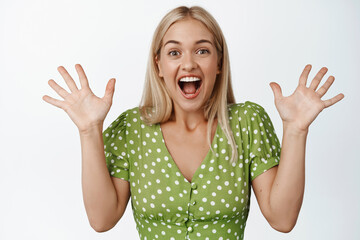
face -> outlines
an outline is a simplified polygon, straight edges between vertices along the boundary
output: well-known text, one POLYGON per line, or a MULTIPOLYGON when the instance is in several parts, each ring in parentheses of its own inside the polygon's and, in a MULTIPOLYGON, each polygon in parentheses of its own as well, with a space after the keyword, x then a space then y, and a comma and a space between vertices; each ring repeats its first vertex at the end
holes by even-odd
POLYGON ((180 110, 190 112, 203 111, 203 107, 211 95, 215 83, 216 77, 220 72, 218 66, 218 58, 216 48, 213 40, 213 36, 203 23, 197 20, 191 19, 186 19, 174 23, 167 31, 163 38, 160 54, 160 58, 156 60, 159 70, 159 75, 165 82, 166 87, 174 104, 175 111, 180 110))

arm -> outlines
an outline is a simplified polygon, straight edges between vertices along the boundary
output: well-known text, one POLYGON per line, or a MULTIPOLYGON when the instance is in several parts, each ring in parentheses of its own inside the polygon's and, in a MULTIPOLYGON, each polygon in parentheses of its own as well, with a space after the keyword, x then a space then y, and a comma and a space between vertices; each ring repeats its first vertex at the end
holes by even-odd
POLYGON ((305 149, 307 132, 300 132, 288 127, 284 127, 281 153, 279 166, 274 167, 255 178, 252 182, 253 189, 262 212, 264 216, 273 228, 281 232, 289 232, 292 230, 296 223, 303 199, 305 182, 305 149))
POLYGON ((330 76, 321 88, 316 90, 321 80, 327 71, 327 68, 322 68, 313 79, 309 87, 306 87, 307 79, 312 66, 307 64, 300 77, 298 86, 293 94, 287 97, 282 96, 281 89, 277 83, 270 84, 275 97, 275 104, 278 111, 283 122, 283 136, 282 147, 279 166, 271 169, 255 178, 252 182, 253 188, 262 212, 265 217, 273 228, 282 232, 288 232, 292 230, 296 223, 303 199, 305 180, 305 150, 308 128, 322 110, 334 104, 343 99, 344 95, 340 94, 328 100, 320 100, 327 91, 334 81, 334 77, 330 76))
POLYGON ((83 196, 85 207, 90 224, 95 231, 102 232, 109 230, 118 222, 123 215, 129 200, 130 194, 130 189, 129 182, 122 179, 111 177, 107 169, 105 158, 102 134, 102 127, 96 127, 85 133, 80 133, 82 156, 82 184, 83 196))
POLYGON ((130 196, 129 183, 124 180, 111 178, 106 166, 102 129, 103 122, 112 104, 112 100, 114 92, 115 79, 111 79, 107 84, 104 97, 100 98, 94 95, 89 86, 88 80, 83 69, 80 64, 76 64, 75 67, 80 78, 81 89, 78 88, 70 75, 64 67, 60 66, 58 70, 64 79, 71 92, 68 92, 51 79, 48 83, 64 100, 55 99, 46 95, 43 96, 43 100, 65 111, 78 128, 80 135, 82 155, 82 187, 85 206, 89 221, 92 227, 98 232, 107 230, 113 227, 122 216, 124 212, 130 196))

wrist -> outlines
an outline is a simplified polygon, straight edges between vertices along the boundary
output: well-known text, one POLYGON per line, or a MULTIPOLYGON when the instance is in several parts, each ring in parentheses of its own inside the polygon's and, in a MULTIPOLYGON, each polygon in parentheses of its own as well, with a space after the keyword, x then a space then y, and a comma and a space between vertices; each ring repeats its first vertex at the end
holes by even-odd
POLYGON ((306 128, 300 127, 293 123, 289 123, 283 122, 283 131, 289 133, 291 133, 297 135, 307 135, 308 131, 308 127, 306 128))
POLYGON ((78 129, 79 131, 80 136, 90 136, 95 134, 99 134, 99 131, 102 135, 103 128, 103 124, 99 124, 101 123, 97 124, 91 125, 90 126, 80 129, 78 129))

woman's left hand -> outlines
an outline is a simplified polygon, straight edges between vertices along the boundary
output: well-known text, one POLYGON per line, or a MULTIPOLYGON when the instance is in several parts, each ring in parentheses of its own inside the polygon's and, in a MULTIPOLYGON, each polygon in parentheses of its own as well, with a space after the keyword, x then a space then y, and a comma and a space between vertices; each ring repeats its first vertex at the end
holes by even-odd
POLYGON ((330 99, 326 100, 320 100, 328 90, 334 81, 334 76, 329 76, 326 82, 317 90, 316 90, 323 77, 326 73, 328 69, 324 67, 319 71, 312 81, 309 87, 306 86, 308 76, 311 69, 311 64, 306 65, 300 77, 298 85, 293 94, 287 97, 283 97, 280 85, 274 82, 270 83, 275 99, 275 104, 285 127, 292 127, 300 131, 308 131, 308 128, 322 110, 336 103, 344 98, 344 94, 341 93, 330 99))

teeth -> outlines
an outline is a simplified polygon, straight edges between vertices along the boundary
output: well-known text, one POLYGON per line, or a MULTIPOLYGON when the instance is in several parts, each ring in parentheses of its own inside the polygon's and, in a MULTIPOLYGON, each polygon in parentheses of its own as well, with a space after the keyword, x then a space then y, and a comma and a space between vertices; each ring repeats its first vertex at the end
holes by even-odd
POLYGON ((192 82, 202 80, 200 78, 196 77, 183 77, 185 78, 181 78, 180 81, 181 82, 192 82))

